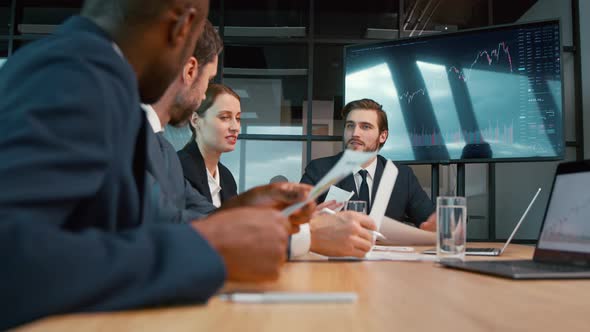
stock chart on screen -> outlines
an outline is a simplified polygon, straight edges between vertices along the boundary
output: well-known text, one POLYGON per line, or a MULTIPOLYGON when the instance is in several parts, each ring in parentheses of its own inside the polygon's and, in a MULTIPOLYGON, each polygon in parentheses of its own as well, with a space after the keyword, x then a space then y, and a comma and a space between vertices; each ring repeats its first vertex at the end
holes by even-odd
POLYGON ((396 161, 423 162, 471 162, 533 160, 554 160, 563 158, 564 150, 560 37, 559 21, 548 21, 465 31, 454 33, 345 47, 345 102, 365 98, 373 99, 383 106, 389 120, 389 138, 380 153, 386 157, 396 161))

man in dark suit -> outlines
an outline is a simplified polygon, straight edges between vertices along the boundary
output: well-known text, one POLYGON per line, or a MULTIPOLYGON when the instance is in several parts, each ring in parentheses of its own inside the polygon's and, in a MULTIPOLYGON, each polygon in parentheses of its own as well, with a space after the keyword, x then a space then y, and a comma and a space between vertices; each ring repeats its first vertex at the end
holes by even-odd
POLYGON ((257 188, 227 204, 226 210, 215 213, 203 221, 186 225, 156 224, 145 195, 146 145, 147 124, 138 104, 156 102, 179 72, 196 43, 208 12, 208 0, 85 0, 81 15, 71 18, 52 35, 22 48, 6 62, 0 73, 0 181, 0 249, 3 253, 2 280, 0 287, 1 330, 47 315, 77 311, 113 310, 178 302, 204 302, 219 289, 226 277, 240 280, 264 280, 276 278, 285 256, 289 229, 297 229, 296 223, 309 219, 309 208, 303 209, 295 219, 288 220, 277 210, 302 198, 307 189, 291 185, 257 188), (249 205, 259 205, 255 208, 232 208, 249 205), (249 247, 250 255, 243 253, 249 247))
POLYGON ((166 139, 163 134, 166 124, 178 125, 187 122, 192 113, 202 102, 207 85, 216 75, 219 55, 223 48, 223 42, 211 23, 207 19, 201 36, 198 41, 194 51, 185 64, 182 71, 169 87, 157 103, 150 105, 143 105, 150 127, 154 130, 149 133, 148 148, 148 187, 153 193, 155 213, 160 222, 185 223, 202 218, 213 212, 216 208, 209 199, 194 188, 183 176, 183 169, 173 146, 166 139))
MULTIPOLYGON (((195 220, 204 218, 216 210, 215 206, 203 195, 196 190, 192 186, 183 176, 183 170, 174 148, 163 135, 162 131, 157 129, 161 127, 158 121, 157 128, 153 123, 153 119, 148 118, 152 132, 148 133, 148 145, 147 186, 152 200, 151 205, 157 222, 168 223, 188 223, 195 220)), ((142 105, 147 113, 156 114, 151 105, 142 105)), ((156 116, 155 120, 159 121, 156 116)))
MULTIPOLYGON (((386 114, 378 103, 369 99, 363 99, 350 102, 342 109, 342 117, 345 121, 345 126, 343 142, 346 149, 369 152, 376 151, 382 147, 388 138, 388 126, 386 114)), ((431 230, 436 229, 436 224, 433 204, 421 187, 412 171, 408 166, 395 164, 398 170, 398 175, 384 216, 398 220, 409 220, 422 229, 431 230)), ((340 181, 336 186, 350 192, 354 192, 353 200, 363 200, 367 202, 368 212, 369 214, 387 161, 384 157, 378 155, 361 166, 360 170, 340 181)), ((342 153, 334 156, 316 159, 309 163, 301 180, 302 183, 315 184, 333 167, 340 158, 342 153)), ((319 197, 318 202, 324 202, 326 194, 319 197)))

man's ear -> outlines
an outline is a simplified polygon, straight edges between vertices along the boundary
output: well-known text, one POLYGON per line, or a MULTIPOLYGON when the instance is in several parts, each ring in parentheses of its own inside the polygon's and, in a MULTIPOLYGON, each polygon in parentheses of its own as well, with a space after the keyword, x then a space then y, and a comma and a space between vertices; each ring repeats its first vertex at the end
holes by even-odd
POLYGON ((183 81, 187 86, 191 86, 193 82, 194 82, 198 75, 198 61, 195 57, 191 56, 185 65, 183 69, 182 76, 183 81))
POLYGON ((385 143, 388 137, 388 130, 385 130, 381 132, 379 136, 379 143, 381 144, 385 143))
POLYGON ((186 44, 186 40, 190 37, 190 35, 194 21, 196 18, 196 9, 191 7, 187 8, 178 8, 173 10, 173 14, 175 23, 170 31, 170 40, 173 46, 184 45, 186 44))
POLYGON ((193 112, 190 119, 191 126, 196 129, 197 127, 198 119, 199 117, 197 113, 195 112, 193 112))

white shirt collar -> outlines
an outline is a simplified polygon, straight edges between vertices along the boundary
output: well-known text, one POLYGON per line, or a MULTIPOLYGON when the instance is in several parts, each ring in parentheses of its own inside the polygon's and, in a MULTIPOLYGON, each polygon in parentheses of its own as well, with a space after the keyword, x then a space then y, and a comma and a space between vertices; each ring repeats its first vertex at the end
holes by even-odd
POLYGON ((147 119, 151 126, 155 134, 156 133, 163 132, 164 130, 159 119, 157 114, 151 105, 145 104, 141 104, 142 109, 146 112, 147 119))
MULTIPOLYGON (((375 175, 377 163, 377 157, 375 157, 375 158, 365 169, 368 173, 368 177, 372 180, 373 180, 375 175)), ((357 167, 353 172, 353 174, 357 174, 362 168, 361 167, 357 167)))
POLYGON ((114 49, 117 54, 123 58, 125 58, 122 51, 121 50, 118 45, 114 42, 112 42, 113 49, 114 49))

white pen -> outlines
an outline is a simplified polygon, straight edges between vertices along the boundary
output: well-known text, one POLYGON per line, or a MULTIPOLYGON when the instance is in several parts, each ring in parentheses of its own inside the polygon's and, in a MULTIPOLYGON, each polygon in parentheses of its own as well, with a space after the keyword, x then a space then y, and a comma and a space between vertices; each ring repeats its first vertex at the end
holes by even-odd
POLYGON ((227 301, 238 303, 329 303, 345 303, 356 302, 358 297, 356 293, 346 292, 263 292, 259 293, 227 293, 219 295, 220 299, 227 301))
MULTIPOLYGON (((386 238, 384 235, 377 231, 371 230, 369 230, 375 237, 384 240, 386 240, 386 238)), ((334 215, 336 215, 336 212, 328 208, 324 207, 320 212, 329 214, 334 215)))

